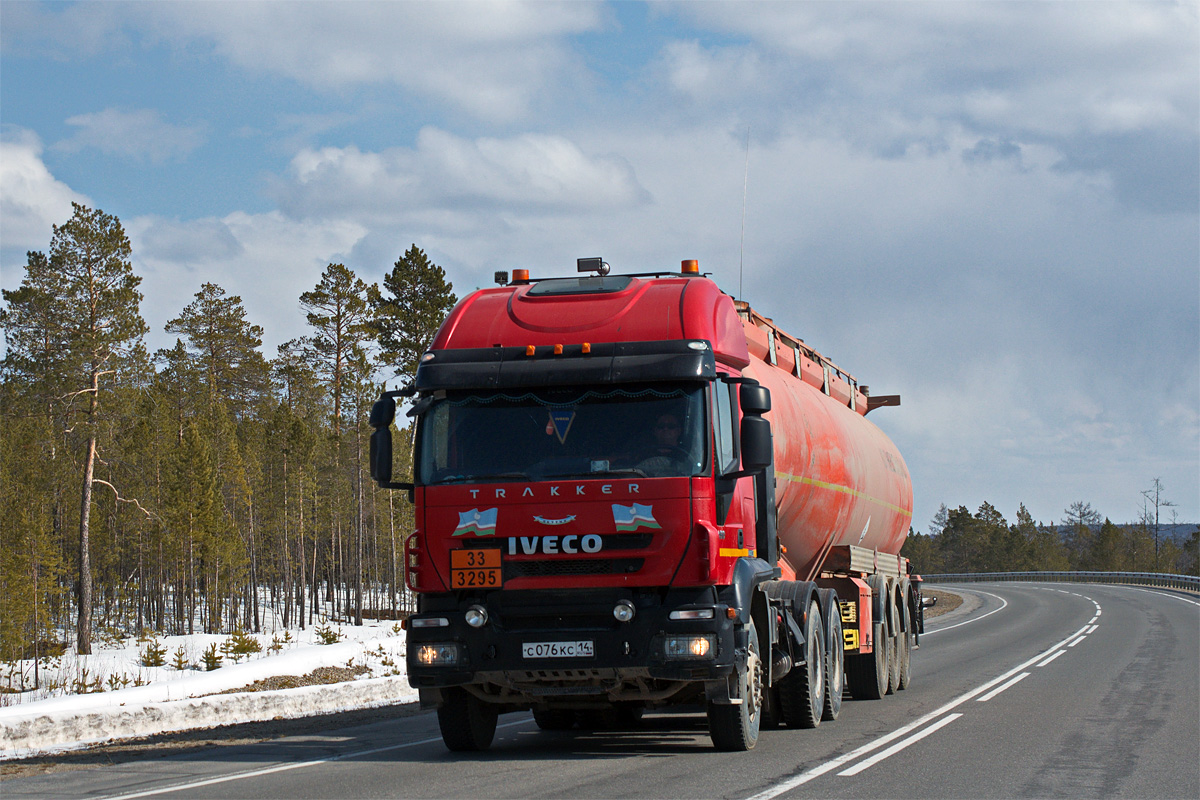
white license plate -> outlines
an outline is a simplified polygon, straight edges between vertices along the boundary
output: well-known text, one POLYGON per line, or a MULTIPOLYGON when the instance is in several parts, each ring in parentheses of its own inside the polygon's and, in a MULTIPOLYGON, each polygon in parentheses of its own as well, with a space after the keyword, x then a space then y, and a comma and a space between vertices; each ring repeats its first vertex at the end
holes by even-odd
POLYGON ((594 642, 590 640, 580 640, 576 641, 523 643, 522 654, 524 658, 588 657, 594 657, 594 642))

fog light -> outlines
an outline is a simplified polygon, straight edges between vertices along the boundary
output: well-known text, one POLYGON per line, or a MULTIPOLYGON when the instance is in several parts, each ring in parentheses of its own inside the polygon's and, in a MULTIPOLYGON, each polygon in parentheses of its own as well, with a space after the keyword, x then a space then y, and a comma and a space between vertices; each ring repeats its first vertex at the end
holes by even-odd
POLYGON ((715 647, 715 637, 711 634, 700 634, 696 635, 676 635, 665 637, 664 653, 667 659, 682 659, 711 658, 715 647))
POLYGON ((628 622, 634 618, 636 610, 633 604, 628 600, 620 600, 613 609, 613 616, 620 622, 628 622))
POLYGON ((422 666, 452 666, 458 664, 458 646, 453 643, 433 643, 420 645, 416 651, 416 659, 422 666))
POLYGON ((475 628, 479 628, 485 625, 488 620, 488 613, 486 608, 480 605, 471 605, 465 613, 465 619, 468 625, 475 628))

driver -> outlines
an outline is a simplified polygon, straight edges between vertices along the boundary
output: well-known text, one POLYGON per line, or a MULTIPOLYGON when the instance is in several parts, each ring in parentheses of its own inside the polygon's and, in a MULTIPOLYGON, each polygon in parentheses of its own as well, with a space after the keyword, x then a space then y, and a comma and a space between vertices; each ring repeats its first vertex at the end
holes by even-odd
POLYGON ((686 454, 680 443, 682 432, 682 425, 677 415, 673 413, 663 413, 658 416, 652 431, 654 440, 649 449, 636 467, 652 477, 665 476, 678 471, 686 454))

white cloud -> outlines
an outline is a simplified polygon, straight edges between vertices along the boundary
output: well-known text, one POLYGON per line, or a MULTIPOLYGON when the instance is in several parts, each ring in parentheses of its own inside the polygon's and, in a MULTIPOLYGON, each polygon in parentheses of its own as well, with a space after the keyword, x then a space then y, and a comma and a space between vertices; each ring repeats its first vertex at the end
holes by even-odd
POLYGON ((518 120, 548 92, 582 74, 560 40, 567 36, 595 29, 602 23, 598 6, 584 3, 356 2, 350 14, 343 3, 308 3, 170 3, 153 5, 144 26, 167 40, 210 42, 217 53, 241 67, 277 74, 323 90, 339 90, 359 85, 390 84, 451 105, 488 120, 518 120))
POLYGON ((249 320, 264 327, 267 356, 273 356, 272 347, 307 332, 305 319, 298 306, 299 295, 317 285, 321 273, 329 262, 342 262, 367 231, 360 223, 338 220, 296 222, 277 212, 254 214, 236 212, 220 219, 208 218, 186 221, 169 220, 153 217, 138 217, 125 225, 133 247, 135 272, 143 277, 142 290, 148 300, 142 311, 151 329, 148 342, 152 348, 168 347, 171 339, 162 332, 164 325, 188 304, 204 282, 215 282, 232 295, 242 296, 249 320))
POLYGON ((72 116, 65 121, 78 129, 74 135, 53 145, 54 149, 73 154, 87 148, 94 148, 108 155, 114 155, 160 163, 173 158, 182 158, 203 143, 202 128, 173 125, 164 121, 157 111, 149 109, 126 111, 111 108, 98 112, 72 116))
POLYGON ((875 108, 901 108, 911 116, 931 115, 949 121, 960 121, 964 113, 978 125, 1016 128, 1056 136, 1137 131, 1165 127, 1193 135, 1198 102, 1198 13, 1195 4, 1120 2, 1094 3, 884 3, 783 3, 754 5, 754 14, 738 3, 688 3, 677 6, 680 14, 709 29, 750 37, 752 42, 690 54, 690 72, 719 75, 726 51, 759 51, 778 66, 770 78, 780 92, 807 90, 806 100, 859 120, 875 108))
POLYGON ((395 148, 380 153, 364 152, 354 147, 302 151, 291 161, 288 180, 274 186, 282 208, 299 216, 357 215, 367 219, 390 220, 398 213, 428 214, 437 210, 487 215, 514 212, 555 214, 640 205, 649 199, 629 164, 618 156, 586 154, 577 144, 561 136, 526 134, 506 139, 486 138, 468 140, 434 128, 424 128, 418 136, 415 148, 395 148))
POLYGON ((41 159, 42 145, 35 133, 24 129, 5 127, 0 138, 0 240, 6 250, 46 250, 49 246, 53 225, 65 223, 72 215, 71 201, 90 204, 88 198, 74 191, 51 174, 41 159))

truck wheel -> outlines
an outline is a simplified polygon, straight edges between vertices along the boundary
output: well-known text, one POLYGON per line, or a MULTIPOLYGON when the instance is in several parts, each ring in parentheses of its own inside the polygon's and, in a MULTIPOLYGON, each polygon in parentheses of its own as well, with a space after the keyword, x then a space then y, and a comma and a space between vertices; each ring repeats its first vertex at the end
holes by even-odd
POLYGON ((893 631, 888 641, 889 662, 887 694, 892 694, 899 690, 901 667, 901 643, 902 633, 899 629, 900 625, 900 616, 903 612, 902 604, 896 604, 895 612, 897 623, 897 629, 893 631))
POLYGON ((498 717, 497 708, 480 700, 460 687, 452 687, 443 690, 443 703, 437 710, 438 721, 444 743, 449 750, 457 752, 487 750, 493 741, 498 717))
POLYGON ((824 704, 826 658, 824 645, 826 634, 818 605, 814 600, 809 607, 805 627, 806 651, 806 665, 794 667, 779 683, 781 712, 784 721, 788 728, 816 728, 822 719, 824 704))
POLYGON ((830 604, 830 613, 827 622, 826 650, 827 662, 825 672, 824 704, 821 719, 825 721, 837 720, 841 708, 845 674, 844 653, 844 643, 839 609, 835 597, 830 604))
POLYGON ((887 693, 889 668, 889 644, 886 634, 886 627, 882 621, 877 621, 872 624, 873 640, 873 653, 854 655, 846 658, 846 674, 850 690, 855 700, 872 699, 880 699, 887 693))
POLYGON ((912 616, 906 603, 901 607, 905 618, 905 630, 899 635, 899 677, 897 687, 901 690, 906 690, 911 682, 911 654, 914 635, 912 616))
POLYGON ((738 696, 743 702, 733 705, 707 703, 707 712, 710 736, 717 749, 727 751, 748 751, 754 747, 758 738, 761 721, 762 697, 765 690, 763 668, 756 628, 752 620, 747 624, 748 640, 747 667, 738 674, 738 696))
POLYGON ((576 716, 573 711, 560 709, 533 709, 533 717, 540 730, 549 731, 566 731, 574 727, 576 716))

